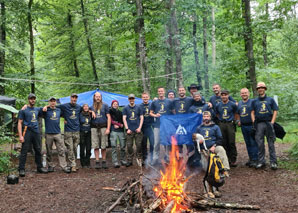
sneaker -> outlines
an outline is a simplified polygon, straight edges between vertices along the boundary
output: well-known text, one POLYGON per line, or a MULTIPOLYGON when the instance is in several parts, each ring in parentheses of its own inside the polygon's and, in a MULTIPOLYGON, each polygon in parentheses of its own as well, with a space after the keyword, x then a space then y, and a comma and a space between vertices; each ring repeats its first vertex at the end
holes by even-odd
POLYGON ((133 165, 132 162, 128 162, 126 165, 126 167, 129 167, 133 165))
POLYGON ((95 169, 100 169, 101 168, 100 161, 96 161, 95 164, 95 169))
POLYGON ((255 168, 257 169, 261 169, 266 167, 265 163, 258 163, 255 168))
POLYGON ((120 166, 118 162, 117 161, 114 165, 114 168, 120 168, 120 166))
POLYGON ((126 166, 127 164, 128 163, 124 160, 121 160, 121 164, 122 166, 126 166))
POLYGON ((63 167, 63 172, 67 173, 71 173, 71 171, 69 167, 65 167, 64 169, 63 167))
POLYGON ((49 166, 48 169, 49 174, 50 172, 54 172, 54 167, 49 166))
POLYGON ((250 167, 251 168, 255 168, 257 165, 257 161, 251 161, 249 168, 250 167))
POLYGON ((19 176, 21 177, 25 177, 25 170, 19 170, 19 176))
POLYGON ((273 170, 277 170, 278 167, 276 163, 271 163, 270 168, 273 170))
POLYGON ((102 161, 102 168, 104 169, 108 169, 106 162, 107 161, 102 161))
POLYGON ((44 174, 48 173, 48 170, 44 168, 37 168, 37 173, 41 173, 44 174))
POLYGON ((77 171, 76 167, 72 167, 71 170, 71 172, 76 172, 77 171))
POLYGON ((251 161, 250 160, 244 164, 246 165, 244 166, 251 167, 251 161))
POLYGON ((215 198, 219 198, 223 196, 222 195, 221 192, 217 191, 214 191, 213 193, 215 197, 215 198))

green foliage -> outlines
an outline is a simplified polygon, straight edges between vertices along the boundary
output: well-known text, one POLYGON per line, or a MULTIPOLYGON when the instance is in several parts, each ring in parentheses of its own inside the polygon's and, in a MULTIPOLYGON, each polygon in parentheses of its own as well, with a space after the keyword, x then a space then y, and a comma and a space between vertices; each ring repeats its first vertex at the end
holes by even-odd
MULTIPOLYGON (((7 172, 10 170, 12 165, 11 162, 10 152, 4 150, 0 148, 0 173, 7 172)), ((5 126, 0 126, 0 146, 2 147, 13 142, 13 138, 9 133, 5 126)))

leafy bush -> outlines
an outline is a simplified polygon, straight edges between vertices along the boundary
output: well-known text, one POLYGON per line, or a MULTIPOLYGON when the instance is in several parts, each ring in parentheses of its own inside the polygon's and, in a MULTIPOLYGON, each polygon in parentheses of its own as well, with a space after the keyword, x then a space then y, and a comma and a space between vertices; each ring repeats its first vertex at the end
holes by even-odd
MULTIPOLYGON (((11 164, 11 158, 10 153, 9 151, 5 151, 2 149, 0 149, 0 173, 7 172, 9 171, 12 165, 11 164)), ((7 130, 5 126, 0 126, 0 145, 2 146, 6 144, 9 144, 13 142, 13 138, 7 130)))

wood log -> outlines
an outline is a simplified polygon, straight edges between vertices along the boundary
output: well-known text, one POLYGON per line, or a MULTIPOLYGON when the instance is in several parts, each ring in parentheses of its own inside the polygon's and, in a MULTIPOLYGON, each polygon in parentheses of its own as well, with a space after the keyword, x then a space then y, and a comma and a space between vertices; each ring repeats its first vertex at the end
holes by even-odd
POLYGON ((159 197, 157 198, 151 203, 147 209, 144 209, 144 213, 150 213, 152 212, 159 207, 162 203, 162 199, 159 197))
POLYGON ((106 209, 105 213, 109 213, 110 212, 119 204, 122 199, 130 190, 132 188, 137 185, 140 181, 138 181, 140 180, 136 181, 129 186, 125 191, 126 192, 122 193, 120 197, 107 209, 106 209))
POLYGON ((259 206, 255 205, 251 205, 235 203, 228 203, 220 202, 205 200, 196 201, 192 200, 190 203, 192 207, 197 208, 205 209, 208 208, 216 208, 233 209, 237 209, 254 210, 259 210, 260 208, 259 206))
POLYGON ((110 187, 102 187, 103 190, 107 190, 112 191, 121 192, 122 190, 118 188, 110 187))
POLYGON ((171 213, 172 208, 174 207, 175 201, 173 200, 171 201, 170 201, 163 211, 163 213, 171 213))

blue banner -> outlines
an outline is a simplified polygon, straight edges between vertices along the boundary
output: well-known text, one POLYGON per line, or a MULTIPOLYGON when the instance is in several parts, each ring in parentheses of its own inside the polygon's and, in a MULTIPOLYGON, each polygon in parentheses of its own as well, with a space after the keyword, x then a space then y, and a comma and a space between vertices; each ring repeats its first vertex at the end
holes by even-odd
POLYGON ((171 137, 173 136, 176 138, 178 145, 187 144, 193 144, 192 138, 192 134, 194 133, 196 129, 202 122, 202 114, 195 113, 193 114, 185 114, 169 115, 165 115, 161 116, 160 123, 161 121, 160 130, 160 136, 161 144, 164 145, 171 145, 171 137))

